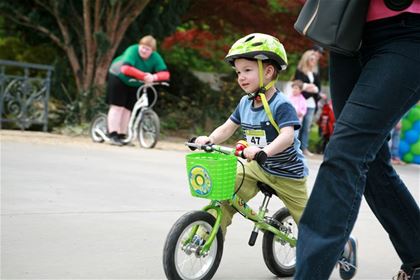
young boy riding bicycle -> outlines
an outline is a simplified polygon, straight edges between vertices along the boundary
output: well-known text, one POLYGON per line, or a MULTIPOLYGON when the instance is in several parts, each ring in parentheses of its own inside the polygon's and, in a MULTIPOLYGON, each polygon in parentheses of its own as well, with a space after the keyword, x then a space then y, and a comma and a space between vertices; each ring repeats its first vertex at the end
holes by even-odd
MULTIPOLYGON (((288 100, 275 86, 279 72, 287 67, 287 56, 284 48, 277 38, 269 35, 258 33, 253 33, 240 39, 233 44, 224 60, 233 66, 237 74, 237 81, 240 87, 246 92, 247 96, 242 97, 236 109, 225 123, 218 127, 208 136, 199 136, 195 142, 201 145, 210 143, 219 144, 230 138, 239 127, 243 129, 243 134, 249 146, 245 148, 243 152, 247 160, 244 164, 244 169, 238 166, 236 184, 237 195, 246 202, 255 196, 259 191, 257 181, 263 182, 275 190, 277 196, 282 200, 297 224, 298 224, 308 199, 306 182, 308 174, 308 170, 300 147, 300 143, 297 137, 300 123, 293 105, 288 100), (268 155, 267 161, 261 165, 253 160, 256 154, 262 150, 268 155)), ((351 279, 355 273, 356 257, 355 247, 349 252, 348 245, 344 251, 346 268, 351 267, 347 272, 340 263, 340 273, 343 279, 351 279)), ((223 203, 221 227, 225 236, 227 228, 231 223, 236 210, 227 203, 223 203)), ((355 243, 350 239, 349 244, 355 243)))
MULTIPOLYGON (((201 136, 196 139, 197 144, 213 143, 218 144, 228 139, 241 126, 249 146, 244 150, 244 154, 248 161, 244 163, 245 171, 238 167, 238 171, 236 189, 245 175, 242 185, 237 195, 247 202, 259 192, 256 182, 260 181, 273 188, 289 210, 294 220, 298 223, 307 201, 307 194, 306 179, 308 172, 297 138, 297 133, 300 123, 295 110, 282 93, 276 89, 275 84, 279 72, 287 67, 287 57, 283 46, 276 38, 265 34, 255 33, 238 40, 231 48, 225 60, 236 69, 238 85, 247 93, 240 101, 236 109, 227 121, 216 129, 208 136, 201 136), (263 166, 252 160, 257 152, 262 150, 269 156, 263 166)), ((230 205, 222 205, 223 217, 221 225, 224 234, 236 211, 230 205)))

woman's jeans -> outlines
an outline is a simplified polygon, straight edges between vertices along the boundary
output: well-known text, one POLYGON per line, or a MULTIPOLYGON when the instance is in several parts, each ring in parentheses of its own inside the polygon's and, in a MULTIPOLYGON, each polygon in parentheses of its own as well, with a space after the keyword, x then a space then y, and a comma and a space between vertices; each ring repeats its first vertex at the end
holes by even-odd
POLYGON ((304 150, 308 149, 310 131, 313 119, 315 112, 315 108, 307 108, 307 111, 302 121, 302 125, 300 130, 298 139, 300 140, 301 144, 301 149, 304 150))
MULTIPOLYGON (((300 222, 297 246, 297 267, 295 279, 304 280, 319 280, 328 279, 355 224, 363 194, 374 214, 387 232, 396 251, 404 264, 412 264, 420 261, 420 211, 418 205, 390 163, 390 153, 387 140, 390 131, 404 115, 420 99, 420 16, 390 18, 384 21, 367 24, 362 48, 358 57, 348 57, 334 53, 330 55, 330 84, 334 110, 337 120, 334 132, 326 149, 323 162, 318 173, 312 193, 300 222)), ((376 262, 382 262, 378 256, 376 262)))

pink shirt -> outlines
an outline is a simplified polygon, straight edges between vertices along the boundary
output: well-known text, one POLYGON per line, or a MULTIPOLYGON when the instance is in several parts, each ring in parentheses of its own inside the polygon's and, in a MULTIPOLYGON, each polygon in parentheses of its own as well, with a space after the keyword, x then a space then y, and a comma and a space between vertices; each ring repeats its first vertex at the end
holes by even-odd
POLYGON ((300 122, 302 122, 303 118, 307 111, 307 105, 306 100, 303 96, 302 94, 296 95, 290 94, 289 97, 289 99, 294 107, 298 115, 300 122))
POLYGON ((387 8, 383 0, 371 0, 369 6, 367 17, 367 22, 371 21, 390 17, 395 16, 402 13, 407 12, 413 13, 420 14, 420 0, 413 0, 413 2, 407 9, 400 11, 394 11, 387 8))

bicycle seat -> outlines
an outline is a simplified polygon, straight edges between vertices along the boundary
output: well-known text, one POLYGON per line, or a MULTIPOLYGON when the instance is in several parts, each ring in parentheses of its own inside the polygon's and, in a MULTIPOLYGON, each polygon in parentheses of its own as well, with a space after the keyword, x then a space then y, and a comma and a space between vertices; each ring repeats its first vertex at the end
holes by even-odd
POLYGON ((264 195, 270 197, 270 199, 273 194, 276 194, 275 190, 273 189, 268 185, 262 182, 257 182, 257 185, 258 187, 264 195))

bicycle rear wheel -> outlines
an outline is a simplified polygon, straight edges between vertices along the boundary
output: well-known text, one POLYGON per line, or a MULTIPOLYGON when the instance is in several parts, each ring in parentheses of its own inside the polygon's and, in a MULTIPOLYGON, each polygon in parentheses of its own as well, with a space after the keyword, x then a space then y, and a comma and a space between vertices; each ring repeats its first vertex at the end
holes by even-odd
POLYGON ((158 115, 151 109, 146 109, 143 113, 142 119, 139 125, 138 130, 138 139, 141 147, 148 148, 153 148, 156 144, 158 140, 160 133, 160 123, 158 115))
POLYGON ((104 142, 104 138, 101 135, 102 132, 105 136, 107 132, 107 115, 103 113, 99 113, 101 114, 96 115, 92 122, 91 121, 90 130, 90 135, 93 142, 97 142, 99 143, 104 142))
POLYGON ((215 223, 215 218, 207 212, 201 211, 192 211, 182 216, 172 227, 167 237, 164 248, 163 259, 164 270, 167 278, 170 280, 188 280, 211 279, 215 273, 220 263, 223 251, 223 236, 220 228, 208 252, 204 255, 200 254, 200 250, 205 243, 205 239, 211 231, 215 223), (196 234, 192 237, 191 231, 195 226, 199 226, 196 234))
MULTIPOLYGON (((273 233, 268 231, 264 233, 263 241, 263 245, 262 249, 265 263, 266 265, 272 273, 280 277, 287 277, 291 276, 295 273, 296 259, 296 247, 291 247, 289 243, 276 240, 273 233)), ((297 225, 294 221, 287 208, 282 208, 274 214, 272 218, 279 222, 282 226, 284 231, 286 231, 297 239, 298 235, 298 229, 297 225)))

